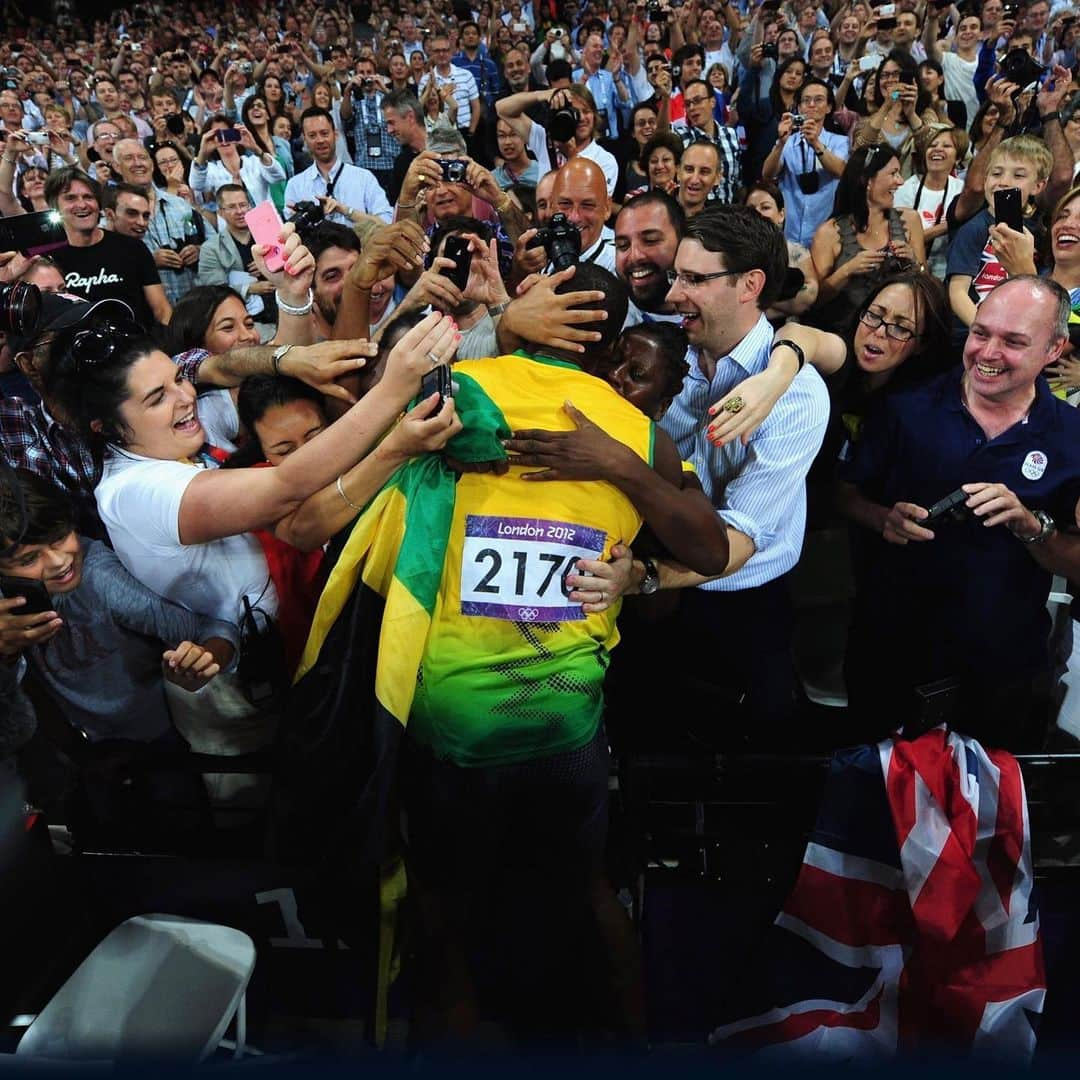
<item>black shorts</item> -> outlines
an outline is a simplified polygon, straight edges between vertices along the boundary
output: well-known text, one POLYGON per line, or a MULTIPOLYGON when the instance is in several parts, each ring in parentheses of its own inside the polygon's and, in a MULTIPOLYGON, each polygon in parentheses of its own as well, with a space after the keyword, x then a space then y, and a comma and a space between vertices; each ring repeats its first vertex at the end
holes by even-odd
POLYGON ((428 888, 466 892, 481 890, 496 873, 523 869, 542 874, 547 881, 584 885, 601 869, 607 833, 609 749, 602 725, 593 740, 577 749, 512 765, 467 768, 435 758, 431 752, 406 738, 403 754, 401 790, 406 817, 410 866, 428 888))

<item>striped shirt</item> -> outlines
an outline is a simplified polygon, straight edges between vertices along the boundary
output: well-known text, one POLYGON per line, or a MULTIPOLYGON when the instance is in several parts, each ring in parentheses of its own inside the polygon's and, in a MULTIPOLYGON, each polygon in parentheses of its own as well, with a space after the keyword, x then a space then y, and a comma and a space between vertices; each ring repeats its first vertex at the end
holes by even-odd
POLYGON ((458 109, 456 125, 459 129, 468 128, 471 120, 470 102, 480 96, 475 79, 470 72, 452 63, 449 75, 443 75, 436 69, 422 77, 418 89, 421 97, 433 73, 436 80, 436 85, 441 88, 453 83, 453 95, 458 109))
POLYGON ((705 491, 725 524, 749 536, 757 551, 742 568, 728 577, 700 586, 711 591, 736 591, 761 585, 780 577, 797 563, 800 555, 806 516, 805 477, 823 441, 829 414, 829 398, 823 381, 813 367, 805 366, 745 447, 739 439, 718 449, 705 439, 707 409, 744 380, 766 369, 774 331, 764 315, 728 355, 719 359, 711 382, 701 370, 695 348, 687 353, 690 370, 682 389, 660 423, 676 443, 681 458, 693 465, 705 491))

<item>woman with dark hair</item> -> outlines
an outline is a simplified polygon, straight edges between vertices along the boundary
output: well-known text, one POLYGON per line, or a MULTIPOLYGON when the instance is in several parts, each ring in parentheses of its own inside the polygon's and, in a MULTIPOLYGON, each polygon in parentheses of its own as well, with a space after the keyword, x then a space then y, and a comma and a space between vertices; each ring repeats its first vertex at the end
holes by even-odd
POLYGON ((254 94, 245 99, 241 109, 241 116, 243 124, 250 132, 258 145, 271 149, 284 169, 288 178, 294 174, 293 156, 290 143, 291 135, 291 122, 289 138, 284 138, 273 133, 272 128, 272 118, 266 102, 260 95, 254 94))
POLYGON ((799 90, 806 77, 808 66, 800 54, 786 59, 778 65, 767 99, 759 96, 760 79, 756 70, 745 68, 739 89, 739 116, 746 129, 748 141, 743 176, 755 179, 761 175, 763 164, 777 140, 780 120, 786 114, 797 113, 796 101, 799 90))
POLYGON ((292 111, 288 106, 282 81, 277 75, 267 74, 259 84, 257 96, 265 102, 269 111, 271 124, 276 117, 283 116, 288 117, 292 124, 292 111))
POLYGON ((391 91, 406 91, 414 96, 418 96, 418 87, 411 77, 407 59, 402 51, 392 51, 388 58, 388 67, 390 87, 391 91))
POLYGON ((15 187, 15 194, 20 204, 27 213, 33 213, 48 210, 49 206, 44 196, 45 183, 49 173, 45 170, 37 167, 28 167, 16 178, 15 187))
MULTIPOLYGON (((797 292, 789 299, 775 302, 767 311, 767 316, 776 326, 788 317, 801 315, 816 302, 818 291, 818 283, 809 249, 790 238, 787 243, 790 268, 797 270, 803 275, 803 281, 797 292)), ((786 219, 784 195, 777 186, 767 181, 760 180, 745 189, 741 202, 783 230, 786 219)))
MULTIPOLYGON (((803 349, 805 357, 828 381, 832 401, 830 430, 819 458, 830 468, 844 439, 857 440, 864 415, 886 389, 891 391, 940 372, 952 360, 949 349, 951 317, 943 284, 925 272, 911 270, 880 281, 853 311, 851 320, 840 336, 798 324, 787 324, 777 336, 791 337, 803 349)), ((712 406, 709 413, 715 417, 707 436, 719 446, 740 437, 746 439, 757 429, 798 372, 798 365, 782 352, 762 373, 738 383, 737 391, 745 406, 734 416, 723 409, 735 390, 712 406)))
POLYGON ((624 192, 635 192, 647 186, 647 173, 641 162, 642 151, 657 133, 657 112, 651 101, 635 105, 631 113, 630 130, 634 151, 629 157, 623 170, 621 189, 624 192))
POLYGON ((910 174, 914 137, 923 124, 936 122, 938 117, 930 107, 929 96, 920 86, 916 61, 907 53, 894 48, 883 60, 876 73, 876 85, 880 103, 875 110, 857 123, 852 133, 852 149, 856 150, 875 145, 887 145, 895 152, 905 179, 910 174))
POLYGON ((246 308, 241 294, 228 285, 202 285, 190 290, 177 302, 168 329, 170 348, 173 355, 195 349, 204 349, 211 354, 220 355, 234 348, 260 344, 260 334, 246 308))
POLYGON ((655 134, 643 148, 637 165, 644 174, 646 183, 640 188, 629 194, 637 194, 644 190, 657 189, 673 195, 678 191, 678 167, 683 151, 682 140, 674 132, 664 131, 655 134))
MULTIPOLYGON (((45 375, 46 392, 92 449, 101 478, 95 491, 98 509, 120 559, 132 574, 159 593, 196 611, 242 625, 256 607, 272 621, 278 601, 261 549, 250 531, 278 523, 300 509, 310 497, 330 487, 370 451, 417 392, 422 375, 453 357, 458 336, 452 320, 436 313, 425 318, 390 351, 378 382, 310 445, 299 446, 274 470, 220 470, 213 450, 222 434, 200 417, 201 402, 170 358, 136 327, 107 324, 61 332, 53 342, 45 375)), ((460 427, 451 401, 438 413, 444 427, 460 427)))
POLYGON ((992 99, 987 98, 982 104, 976 113, 968 130, 970 153, 972 159, 980 152, 983 146, 994 130, 1000 118, 1000 108, 992 99))
POLYGON ((854 152, 845 167, 835 194, 833 215, 816 230, 811 248, 813 263, 819 282, 819 294, 812 321, 823 329, 837 331, 847 325, 852 311, 857 308, 881 277, 914 267, 924 270, 926 260, 921 219, 915 211, 894 209, 894 195, 902 183, 898 157, 889 146, 875 145, 854 152))

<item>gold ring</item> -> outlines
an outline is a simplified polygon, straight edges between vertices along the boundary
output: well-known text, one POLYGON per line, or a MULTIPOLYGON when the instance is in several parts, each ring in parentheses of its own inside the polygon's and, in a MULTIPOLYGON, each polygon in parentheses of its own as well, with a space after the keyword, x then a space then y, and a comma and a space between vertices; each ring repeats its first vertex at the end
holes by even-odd
POLYGON ((722 410, 732 415, 738 414, 745 406, 745 400, 740 396, 735 396, 726 401, 722 406, 722 410))

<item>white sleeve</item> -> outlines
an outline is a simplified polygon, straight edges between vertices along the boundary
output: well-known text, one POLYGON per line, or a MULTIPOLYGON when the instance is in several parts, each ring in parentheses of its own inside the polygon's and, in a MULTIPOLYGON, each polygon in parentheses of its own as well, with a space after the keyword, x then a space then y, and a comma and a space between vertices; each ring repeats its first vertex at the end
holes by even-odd
POLYGON ((551 163, 547 145, 547 130, 536 121, 532 121, 526 146, 534 155, 537 161, 541 177, 551 171, 551 163))
POLYGON ((157 547, 174 547, 180 544, 178 519, 183 496, 187 487, 201 470, 177 461, 145 461, 125 468, 119 475, 105 478, 95 491, 99 514, 111 533, 116 526, 120 531, 138 535, 141 544, 157 547))
POLYGON ((201 393, 198 397, 198 415, 206 436, 206 441, 212 446, 232 451, 235 447, 235 442, 240 430, 239 417, 231 393, 227 390, 219 389, 201 393))
POLYGON ((465 72, 468 76, 468 81, 466 84, 466 102, 470 102, 480 96, 474 76, 469 72, 465 72))
POLYGON ((364 189, 364 203, 362 208, 364 212, 380 218, 385 224, 390 224, 393 217, 393 209, 389 203, 385 192, 372 173, 367 170, 362 170, 363 174, 362 181, 364 189))

